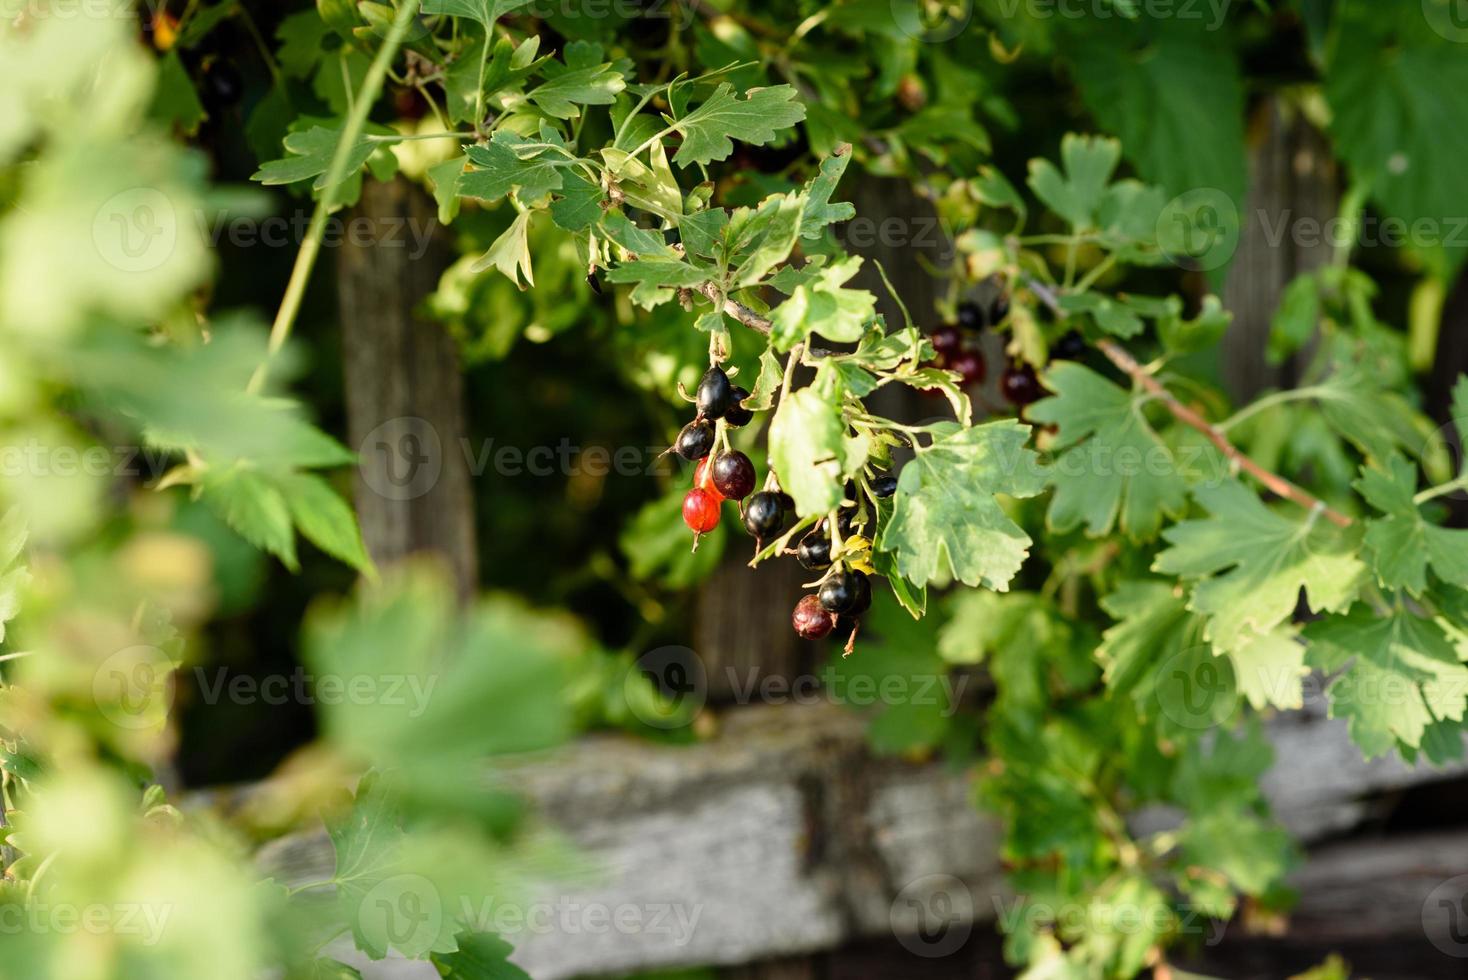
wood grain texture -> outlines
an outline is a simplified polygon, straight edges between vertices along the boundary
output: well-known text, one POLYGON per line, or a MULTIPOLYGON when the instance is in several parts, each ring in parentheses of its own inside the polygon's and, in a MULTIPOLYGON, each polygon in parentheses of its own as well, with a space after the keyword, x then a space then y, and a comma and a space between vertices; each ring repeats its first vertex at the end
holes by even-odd
MULTIPOLYGON (((989 922, 1007 898, 998 857, 999 827, 973 807, 970 777, 935 764, 915 765, 870 756, 861 717, 832 704, 752 706, 728 712, 713 740, 687 747, 655 745, 612 734, 592 736, 560 752, 498 769, 495 777, 525 794, 603 870, 591 881, 547 891, 535 899, 543 907, 569 911, 571 926, 507 935, 518 947, 514 959, 540 980, 704 964, 732 965, 834 949, 862 937, 914 937, 922 916, 932 909, 956 909, 964 921, 989 922), (624 914, 644 924, 638 929, 589 928, 588 909, 624 914)), ((1277 721, 1270 729, 1280 759, 1264 788, 1285 821, 1306 842, 1341 832, 1376 794, 1453 775, 1393 762, 1363 762, 1334 720, 1277 721)), ((1354 849, 1382 850, 1381 840, 1332 846, 1324 871, 1312 862, 1301 874, 1304 923, 1355 887, 1363 908, 1385 874, 1351 862, 1379 860, 1354 849)), ((332 862, 323 833, 274 841, 260 853, 261 865, 287 882, 319 878, 332 862)), ((366 970, 368 977, 430 977, 413 963, 366 970)), ((1427 869, 1440 881, 1468 858, 1462 843, 1457 853, 1427 869)), ((1382 936, 1406 928, 1406 911, 1383 913, 1382 936)))
POLYGON ((355 502, 365 542, 374 560, 383 563, 426 551, 447 562, 462 598, 472 594, 478 579, 474 515, 468 463, 462 448, 465 431, 463 385, 456 345, 440 325, 417 314, 418 305, 434 288, 452 256, 437 225, 436 204, 419 188, 400 178, 388 182, 364 181, 361 198, 346 225, 365 219, 371 232, 364 240, 348 234, 338 252, 337 281, 340 302, 349 444, 363 454, 356 483, 355 502), (427 228, 436 230, 422 256, 412 245, 427 228))

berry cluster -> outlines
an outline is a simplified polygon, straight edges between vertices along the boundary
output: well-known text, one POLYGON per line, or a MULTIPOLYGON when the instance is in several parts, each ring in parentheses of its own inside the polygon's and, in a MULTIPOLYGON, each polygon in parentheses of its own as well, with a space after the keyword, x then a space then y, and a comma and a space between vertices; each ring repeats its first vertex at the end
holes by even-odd
POLYGON ((693 486, 685 496, 682 511, 684 521, 696 536, 712 531, 719 524, 723 500, 743 500, 755 487, 755 471, 749 457, 742 452, 726 448, 715 455, 714 450, 722 435, 717 425, 741 427, 752 421, 753 413, 742 404, 751 394, 744 388, 733 385, 725 372, 716 365, 707 371, 699 384, 696 395, 697 414, 694 420, 682 428, 672 449, 685 459, 697 463, 693 486))
MULTIPOLYGON (((757 476, 748 455, 728 447, 727 428, 748 425, 754 413, 743 405, 750 392, 734 384, 717 365, 704 374, 695 396, 697 416, 682 429, 670 450, 695 464, 692 486, 683 498, 682 517, 697 539, 720 524, 722 504, 727 500, 741 502, 742 523, 760 551, 785 530, 787 519, 795 514, 795 501, 779 487, 772 473, 761 491, 753 493, 757 476)), ((845 498, 836 514, 834 531, 824 519, 807 532, 797 547, 784 553, 794 554, 805 569, 822 572, 814 593, 801 597, 791 618, 795 631, 805 639, 821 639, 841 627, 847 632, 846 654, 851 652, 859 626, 859 617, 868 610, 872 602, 870 540, 853 529, 855 524, 867 521, 857 502, 858 490, 855 483, 847 483, 845 498)), ((897 477, 879 473, 866 484, 874 498, 889 498, 897 491, 897 477)))

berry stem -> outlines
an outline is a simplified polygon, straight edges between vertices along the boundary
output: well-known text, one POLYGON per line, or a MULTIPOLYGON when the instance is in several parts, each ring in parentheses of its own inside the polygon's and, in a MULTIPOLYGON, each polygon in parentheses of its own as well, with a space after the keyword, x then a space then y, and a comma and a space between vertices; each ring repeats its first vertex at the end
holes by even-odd
POLYGON ((418 10, 419 0, 406 0, 399 8, 382 46, 369 67, 354 100, 326 174, 324 186, 314 208, 306 236, 297 255, 282 301, 271 328, 265 359, 258 365, 247 385, 246 392, 253 395, 261 390, 267 377, 269 363, 285 344, 299 310, 305 290, 323 241, 328 214, 340 192, 340 186, 346 175, 347 163, 372 106, 381 90, 384 77, 418 10))
MULTIPOLYGON (((1349 527, 1354 523, 1350 517, 1330 507, 1323 501, 1284 477, 1269 470, 1249 457, 1230 442, 1223 431, 1174 396, 1119 343, 1104 337, 1096 346, 1114 365, 1155 398, 1179 421, 1202 433, 1232 464, 1248 472, 1272 492, 1312 511, 1317 511, 1341 528, 1349 527)), ((1054 313, 1062 318, 1066 315, 1053 289, 1030 277, 1026 286, 1054 313)))

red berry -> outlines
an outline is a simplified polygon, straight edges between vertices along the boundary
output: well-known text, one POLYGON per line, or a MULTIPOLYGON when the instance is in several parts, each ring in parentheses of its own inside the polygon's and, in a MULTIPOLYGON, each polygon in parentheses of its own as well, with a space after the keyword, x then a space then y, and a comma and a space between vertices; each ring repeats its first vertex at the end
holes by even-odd
POLYGON ((712 494, 722 501, 723 497, 714 484, 710 472, 710 466, 713 456, 706 456, 698 462, 695 469, 693 481, 693 486, 712 494))
POLYGON ((962 346, 962 336, 958 328, 951 324, 945 324, 936 328, 929 337, 935 351, 940 358, 953 356, 959 352, 962 346))
POLYGON ((712 465, 712 479, 715 490, 722 496, 729 499, 740 500, 753 491, 755 483, 755 471, 751 461, 743 452, 732 451, 719 454, 712 465))
POLYGON ((982 355, 979 351, 962 350, 950 358, 947 365, 948 369, 959 373, 962 377, 962 384, 968 385, 983 381, 986 373, 986 365, 982 355))
POLYGON ((718 525, 720 518, 720 500, 713 492, 695 487, 687 492, 684 499, 682 513, 685 524, 696 533, 701 534, 710 532, 718 525))
POLYGON ((824 609, 817 595, 811 594, 802 597, 797 604, 792 615, 792 624, 795 630, 802 638, 814 640, 827 636, 833 629, 836 617, 824 609))
POLYGON ((1038 400, 1044 395, 1034 369, 1030 365, 1016 363, 1007 367, 1000 380, 1001 393, 1012 404, 1018 407, 1024 407, 1038 400))

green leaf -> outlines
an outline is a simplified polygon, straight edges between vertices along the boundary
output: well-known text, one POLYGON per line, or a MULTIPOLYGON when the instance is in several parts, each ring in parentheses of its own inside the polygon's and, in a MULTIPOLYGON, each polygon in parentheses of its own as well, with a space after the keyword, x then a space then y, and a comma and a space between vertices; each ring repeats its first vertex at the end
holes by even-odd
POLYGON ((256 547, 276 555, 292 572, 297 569, 294 532, 290 508, 285 498, 266 475, 259 471, 238 467, 223 470, 212 468, 206 470, 201 484, 202 498, 231 528, 256 547))
POLYGON ((1269 362, 1278 364, 1303 347, 1314 335, 1320 314, 1321 302, 1318 277, 1307 272, 1298 276, 1286 287, 1272 320, 1268 346, 1269 362))
POLYGON ((774 213, 758 246, 742 262, 732 278, 735 288, 752 286, 760 282, 769 272, 788 258, 800 235, 806 203, 805 195, 778 195, 766 202, 766 207, 773 203, 774 213))
POLYGON ((811 282, 796 286, 788 299, 771 311, 771 340, 778 350, 785 351, 817 334, 831 341, 852 343, 861 340, 867 325, 875 315, 875 298, 869 291, 845 288, 843 284, 855 276, 863 261, 860 256, 850 256, 818 269, 811 282))
MULTIPOLYGON (((285 137, 284 147, 291 156, 263 163, 251 178, 267 185, 282 185, 314 178, 313 189, 320 190, 324 188, 326 174, 341 137, 342 129, 316 125, 306 130, 291 133, 285 137)), ((369 137, 391 133, 384 127, 368 123, 350 148, 342 180, 356 174, 378 148, 378 144, 369 137)))
POLYGON ((1468 530, 1442 528, 1428 523, 1414 499, 1417 481, 1416 467, 1401 457, 1394 455, 1387 460, 1387 469, 1365 468, 1355 486, 1370 504, 1387 516, 1368 520, 1364 539, 1365 551, 1380 583, 1389 590, 1405 589, 1415 596, 1421 596, 1428 586, 1427 570, 1429 566, 1443 581, 1468 589, 1468 530))
POLYGON ((1004 511, 995 496, 1030 497, 1043 492, 1047 476, 1034 451, 1025 448, 1030 428, 1010 419, 958 430, 935 440, 902 468, 894 501, 894 515, 880 533, 876 549, 896 553, 898 573, 916 586, 952 579, 1005 592, 1027 555, 1031 539, 1004 511))
POLYGON ((433 195, 438 208, 438 220, 445 224, 451 223, 459 212, 462 192, 461 181, 467 157, 459 155, 429 167, 427 172, 432 188, 433 195))
POLYGON ((769 443, 770 464, 779 477, 781 487, 795 499, 797 512, 801 517, 822 516, 837 507, 843 497, 844 479, 851 470, 842 409, 843 390, 835 373, 823 366, 811 385, 786 394, 779 404, 770 426, 769 443))
POLYGON ((1211 514, 1209 518, 1184 521, 1162 533, 1171 547, 1157 556, 1155 570, 1195 580, 1188 608, 1209 618, 1206 636, 1220 651, 1231 651, 1275 630, 1290 619, 1303 588, 1308 606, 1315 612, 1340 612, 1349 606, 1359 592, 1365 570, 1348 535, 1323 519, 1294 521, 1269 510, 1250 489, 1231 479, 1216 486, 1202 486, 1193 491, 1199 503, 1211 514))
POLYGON ((529 203, 563 186, 562 169, 571 166, 571 160, 555 151, 554 144, 541 140, 527 139, 507 130, 499 130, 486 146, 470 146, 465 153, 473 167, 464 171, 458 182, 459 194, 491 201, 504 197, 513 189, 518 189, 520 199, 529 203))
POLYGON ((843 144, 821 161, 818 173, 805 187, 806 206, 801 218, 800 235, 804 238, 818 238, 825 227, 831 224, 850 219, 855 216, 854 206, 846 202, 831 204, 830 200, 851 158, 851 146, 843 144))
POLYGON ((577 232, 585 231, 602 215, 605 197, 600 186, 586 178, 577 170, 569 169, 564 173, 560 195, 550 205, 549 212, 556 225, 568 231, 577 232))
POLYGON ((805 118, 805 107, 796 100, 796 89, 789 85, 749 89, 744 100, 738 97, 731 84, 723 83, 702 104, 680 119, 668 121, 670 125, 683 136, 683 141, 673 159, 681 167, 726 159, 733 150, 733 139, 753 145, 762 145, 774 139, 778 131, 793 126, 805 118))
POLYGON ((477 932, 458 935, 458 951, 443 954, 435 953, 431 958, 443 980, 531 980, 527 973, 507 959, 514 947, 494 933, 477 932))
POLYGON ((1216 189, 1241 206, 1247 177, 1243 126, 1244 92, 1235 49, 1224 36, 1191 19, 1145 17, 1131 23, 1119 18, 1087 19, 1083 29, 1068 31, 1064 39, 1083 100, 1104 130, 1120 138, 1122 149, 1144 180, 1161 185, 1172 196, 1199 189, 1216 189))
POLYGON ((295 524, 304 536, 324 551, 365 573, 371 574, 375 569, 363 543, 355 514, 350 506, 319 476, 301 473, 287 473, 274 476, 274 482, 284 496, 295 524))
POLYGON ((319 62, 323 52, 323 41, 331 32, 331 28, 316 10, 310 9, 290 14, 281 20, 275 31, 275 36, 279 43, 276 49, 276 59, 284 73, 294 78, 304 79, 310 76, 319 62))
POLYGON ((1116 140, 1099 137, 1086 137, 1070 133, 1062 139, 1061 153, 1064 174, 1046 159, 1030 160, 1028 184, 1039 199, 1078 230, 1092 228, 1097 224, 1097 213, 1104 198, 1107 186, 1120 158, 1121 147, 1116 140))
POLYGON ((602 51, 600 46, 584 41, 576 41, 565 47, 565 68, 552 61, 546 62, 542 70, 548 79, 527 93, 527 97, 547 114, 559 119, 572 119, 580 115, 582 105, 610 105, 626 86, 625 78, 612 63, 599 63, 602 51))
POLYGON ((160 60, 154 99, 149 111, 151 117, 169 125, 175 125, 185 134, 194 135, 199 125, 208 115, 176 50, 170 50, 160 60))
POLYGON ((529 5, 533 0, 423 0, 421 11, 425 14, 441 14, 472 19, 488 28, 493 26, 495 22, 508 13, 529 5))
POLYGON ((1091 537, 1110 534, 1119 521, 1122 532, 1134 539, 1154 538, 1166 518, 1180 517, 1186 510, 1188 484, 1179 461, 1152 429, 1142 413, 1144 395, 1121 388, 1090 369, 1074 362, 1052 362, 1044 382, 1056 394, 1029 407, 1028 418, 1036 423, 1057 425, 1056 449, 1062 451, 1049 472, 1056 489, 1048 514, 1048 525, 1063 533, 1083 524, 1091 537))
POLYGON ((522 289, 526 287, 520 283, 520 276, 523 272, 526 284, 533 286, 534 281, 528 244, 528 226, 534 211, 525 211, 518 214, 510 226, 503 232, 483 255, 470 266, 470 272, 479 272, 491 267, 495 268, 522 289))
POLYGON ((1371 181, 1372 195, 1390 215, 1410 225, 1420 220, 1432 223, 1426 237, 1414 243, 1426 251, 1445 249, 1451 264, 1461 263, 1466 251, 1461 235, 1453 235, 1468 207, 1468 190, 1458 175, 1468 152, 1468 59, 1463 58, 1465 34, 1451 19, 1454 5, 1434 0, 1410 17, 1394 17, 1370 0, 1342 0, 1335 10, 1325 70, 1325 95, 1330 107, 1330 129, 1337 151, 1347 161, 1356 179, 1371 181), (1454 37, 1445 37, 1440 30, 1457 31, 1454 37))
POLYGON ((1318 669, 1341 672, 1327 689, 1331 716, 1348 718, 1351 737, 1368 759, 1388 752, 1398 743, 1414 748, 1419 746, 1427 729, 1440 719, 1462 722, 1468 695, 1468 669, 1461 664, 1465 654, 1461 634, 1450 635, 1439 622, 1401 610, 1382 616, 1359 604, 1346 615, 1315 622, 1306 627, 1309 663, 1318 669))

